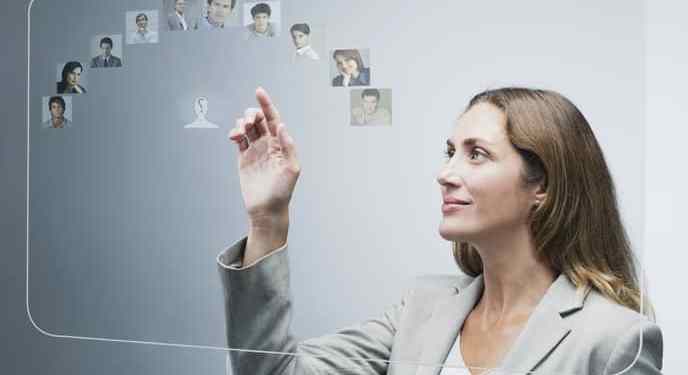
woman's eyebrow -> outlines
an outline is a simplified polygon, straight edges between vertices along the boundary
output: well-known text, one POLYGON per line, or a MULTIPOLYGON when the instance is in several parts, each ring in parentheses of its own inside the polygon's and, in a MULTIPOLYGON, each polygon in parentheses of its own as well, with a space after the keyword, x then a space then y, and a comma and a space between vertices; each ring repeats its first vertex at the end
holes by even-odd
MULTIPOLYGON (((461 143, 465 146, 471 146, 475 145, 480 142, 488 145, 492 145, 494 143, 492 143, 480 138, 476 138, 472 137, 473 138, 467 138, 461 143)), ((455 146, 453 142, 449 139, 447 139, 447 145, 453 148, 455 148, 455 146)))

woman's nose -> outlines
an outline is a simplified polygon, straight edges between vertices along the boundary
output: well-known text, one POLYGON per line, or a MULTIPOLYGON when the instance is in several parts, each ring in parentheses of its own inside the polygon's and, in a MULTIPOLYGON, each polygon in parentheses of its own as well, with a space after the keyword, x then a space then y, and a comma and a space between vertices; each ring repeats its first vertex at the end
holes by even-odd
POLYGON ((442 168, 438 174, 436 179, 439 184, 443 186, 450 185, 455 185, 455 186, 460 184, 460 174, 456 165, 451 158, 442 168))
POLYGON ((439 184, 443 186, 450 184, 450 179, 451 169, 447 166, 449 165, 444 165, 446 166, 443 166, 438 175, 436 179, 439 184))

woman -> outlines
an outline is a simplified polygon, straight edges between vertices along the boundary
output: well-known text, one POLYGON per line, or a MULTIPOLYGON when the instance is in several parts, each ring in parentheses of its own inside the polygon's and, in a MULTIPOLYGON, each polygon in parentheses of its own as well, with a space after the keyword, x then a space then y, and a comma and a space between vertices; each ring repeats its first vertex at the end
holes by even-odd
POLYGON ((247 112, 228 136, 238 145, 241 192, 250 218, 248 236, 219 255, 218 261, 226 297, 228 347, 293 353, 297 355, 271 355, 232 351, 230 355, 233 374, 305 374, 336 373, 377 374, 520 374, 535 371, 547 374, 660 374, 662 363, 662 336, 659 327, 641 313, 641 297, 632 254, 618 211, 613 184, 601 150, 585 118, 571 102, 555 92, 518 88, 506 88, 479 93, 471 100, 447 142, 447 160, 437 178, 444 202, 439 234, 453 243, 457 265, 470 277, 426 279, 380 317, 325 336, 298 342, 289 332, 290 312, 287 257, 288 205, 300 171, 294 143, 266 93, 260 88, 256 95, 262 109, 247 112), (470 367, 465 369, 439 368, 443 365, 470 367))
POLYGON ((57 83, 57 94, 75 94, 86 93, 86 89, 79 84, 80 77, 83 71, 83 65, 77 61, 71 61, 66 63, 62 70, 61 81, 57 83))
POLYGON ((361 86, 365 86, 370 85, 370 70, 364 65, 363 60, 358 50, 354 49, 338 49, 333 52, 333 58, 336 62, 337 69, 341 73, 332 79, 332 86, 338 87, 361 86))

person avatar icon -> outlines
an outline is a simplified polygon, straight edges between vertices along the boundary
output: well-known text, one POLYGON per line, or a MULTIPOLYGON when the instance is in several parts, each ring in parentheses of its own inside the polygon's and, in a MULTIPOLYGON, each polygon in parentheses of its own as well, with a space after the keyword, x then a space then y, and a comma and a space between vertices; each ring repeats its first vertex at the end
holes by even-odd
POLYGON ((65 112, 67 107, 66 102, 61 96, 53 96, 49 98, 48 105, 48 109, 50 118, 43 122, 42 128, 67 128, 72 127, 72 122, 66 115, 65 117, 65 112))
POLYGON ((194 29, 199 30, 205 30, 224 29, 226 21, 227 21, 236 5, 236 0, 207 0, 206 14, 195 24, 194 29))
POLYGON ((149 16, 145 13, 138 13, 135 18, 136 30, 129 34, 129 44, 158 43, 158 35, 157 31, 149 30, 149 16))
POLYGON ((101 54, 92 58, 90 65, 91 68, 98 68, 105 67, 103 68, 114 67, 122 67, 122 62, 120 58, 112 54, 113 44, 113 39, 109 37, 103 37, 100 41, 99 46, 102 51, 101 54))
POLYGON ((184 126, 185 129, 202 129, 219 128, 219 126, 207 120, 206 116, 208 112, 208 99, 202 96, 194 99, 194 111, 196 115, 196 119, 191 123, 184 126))
POLYGON ((61 81, 57 82, 57 94, 79 94, 86 93, 86 89, 81 85, 79 84, 83 70, 83 65, 77 61, 69 61, 63 67, 61 75, 61 81))
POLYGON ((295 61, 304 59, 307 60, 319 60, 320 58, 316 51, 311 47, 310 41, 311 27, 306 23, 298 23, 291 26, 290 31, 293 43, 296 49, 292 60, 295 61))
POLYGON ((333 59, 335 60, 337 69, 340 74, 332 79, 332 87, 366 86, 370 85, 370 79, 371 75, 370 68, 365 66, 359 50, 355 49, 338 49, 333 52, 333 59))
MULTIPOLYGON (((361 105, 356 107, 352 108, 351 125, 391 125, 391 112, 381 104, 381 95, 380 90, 373 88, 362 90, 360 95, 361 99, 361 105)), ((352 96, 356 94, 356 90, 352 90, 352 96)))
POLYGON ((175 0, 174 5, 174 11, 168 15, 168 26, 170 31, 185 31, 189 30, 189 22, 187 19, 187 14, 185 14, 186 5, 186 0, 175 0))
POLYGON ((276 36, 276 32, 274 24, 270 21, 272 14, 272 10, 269 4, 265 3, 258 3, 251 8, 250 12, 253 22, 246 26, 249 37, 257 38, 264 37, 270 38, 276 36))

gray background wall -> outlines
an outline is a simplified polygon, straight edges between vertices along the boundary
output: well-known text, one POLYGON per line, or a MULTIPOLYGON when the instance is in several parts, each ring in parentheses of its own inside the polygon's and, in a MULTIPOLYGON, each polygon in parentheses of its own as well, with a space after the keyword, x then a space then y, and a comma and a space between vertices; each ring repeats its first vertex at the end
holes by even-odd
MULTIPOLYGON (((419 93, 435 92, 431 100, 422 101, 425 109, 404 113, 405 122, 393 124, 394 133, 347 134, 345 92, 331 100, 335 111, 302 111, 316 126, 294 137, 304 145, 301 154, 305 171, 295 201, 315 200, 324 208, 316 212, 295 208, 290 244, 311 243, 302 253, 292 252, 297 313, 295 328, 304 335, 317 334, 370 315, 398 298, 400 286, 415 273, 455 271, 448 258, 447 245, 438 239, 434 225, 416 226, 414 222, 437 223, 439 202, 429 203, 437 193, 432 165, 439 167, 441 148, 437 141, 448 135, 451 120, 474 91, 503 84, 533 84, 558 89, 578 103, 592 122, 614 171, 634 241, 641 244, 645 234, 652 251, 649 276, 665 333, 667 373, 683 365, 672 343, 679 337, 681 316, 671 313, 682 308, 673 301, 668 269, 677 264, 679 243, 675 230, 681 223, 676 207, 685 207, 685 198, 677 197, 671 187, 686 186, 666 159, 680 160, 680 145, 675 126, 685 114, 670 100, 674 79, 666 68, 677 68, 663 53, 674 52, 665 38, 682 30, 660 24, 674 13, 663 4, 650 9, 648 68, 648 129, 643 129, 644 108, 643 7, 614 3, 556 9, 543 3, 530 4, 541 12, 531 16, 525 10, 506 9, 503 15, 490 14, 478 25, 467 22, 478 17, 463 9, 448 17, 465 29, 451 31, 437 47, 414 59, 405 69, 429 66, 439 72, 452 72, 450 76, 406 77, 391 69, 379 69, 390 74, 378 84, 395 89, 395 103, 409 103, 419 93), (382 213, 366 212, 367 217, 327 216, 326 212, 347 209, 352 200, 327 200, 328 194, 342 191, 340 176, 348 180, 367 181, 368 186, 345 186, 360 205, 398 211, 399 200, 372 199, 407 178, 418 183, 395 193, 417 198, 400 203, 414 216, 397 215, 410 227, 403 238, 393 238, 400 226, 388 224, 375 233, 363 230, 374 223, 389 221, 382 213), (363 285, 370 285, 381 262, 388 269, 402 269, 389 284, 372 284, 365 296, 357 293, 363 285), (484 24, 512 29, 513 37, 530 37, 529 42, 515 47, 503 40, 503 34, 478 32, 484 24), (570 44, 560 51, 542 39, 557 36, 570 44), (653 147, 645 163, 642 152, 624 152, 630 141, 638 149, 653 147), (645 205, 641 205, 644 187, 648 189, 647 230, 642 230, 645 205), (444 53, 461 55, 466 61, 459 62, 438 58, 444 53), (624 125, 634 129, 623 142, 617 142, 624 125), (381 142, 388 142, 387 155, 373 150, 381 142), (648 165, 647 184, 636 167, 648 165), (322 226, 314 240, 310 219, 322 226), (418 265, 417 249, 421 247, 427 262, 418 265), (356 301, 354 306, 341 306, 339 298, 356 301), (352 239, 346 228, 368 237, 352 239), (420 140, 422 153, 409 153, 420 140), (350 145, 355 144, 361 155, 351 155, 350 145), (317 162, 327 150, 326 166, 317 162), (313 289, 312 277, 317 277, 320 290, 313 289), (499 45, 500 59, 496 60, 494 47, 499 45), (603 89, 614 86, 613 97, 603 89), (623 119, 613 106, 621 106, 623 119), (318 146, 314 139, 328 140, 318 146), (375 152, 376 159, 363 158, 375 152), (344 253, 353 247, 358 253, 344 253), (427 126, 440 122, 447 126, 427 126)), ((25 263, 24 222, 26 115, 25 82, 25 3, 13 0, 3 14, 2 26, 8 51, 13 51, 2 63, 3 80, 11 89, 2 94, 6 125, 2 129, 2 184, 2 249, 8 260, 2 263, 2 282, 7 304, 2 318, 5 341, 2 361, 8 373, 115 373, 221 373, 224 363, 223 353, 148 346, 51 339, 40 335, 28 324, 24 302, 25 263)), ((196 337, 179 334, 195 332, 196 316, 187 316, 170 333, 170 320, 151 326, 150 321, 123 316, 120 326, 136 334, 168 334, 205 343, 222 338, 209 326, 196 337)), ((385 50, 383 45, 396 30, 369 34, 338 29, 334 17, 328 33, 332 45, 365 43, 396 63, 394 47, 385 50)), ((204 228, 218 242, 229 243, 242 231, 240 216, 231 221, 204 228)), ((202 298, 213 323, 221 319, 221 312, 213 309, 219 298, 214 272, 207 280, 208 289, 200 293, 181 291, 202 298)), ((83 314, 74 325, 92 333, 104 328, 92 314, 83 314)), ((212 266, 202 258, 213 257, 218 250, 209 245, 191 258, 200 269, 212 266)), ((216 163, 230 180, 234 165, 229 154, 216 163)), ((377 10, 366 20, 372 24, 383 13, 377 10)), ((486 15, 494 6, 472 9, 486 15)), ((440 10, 426 10, 428 17, 439 16, 440 10)), ((313 8, 313 14, 327 14, 325 9, 313 8)), ((208 273, 200 272, 189 280, 197 280, 208 273)), ((278 93, 278 101, 288 101, 278 93)))

